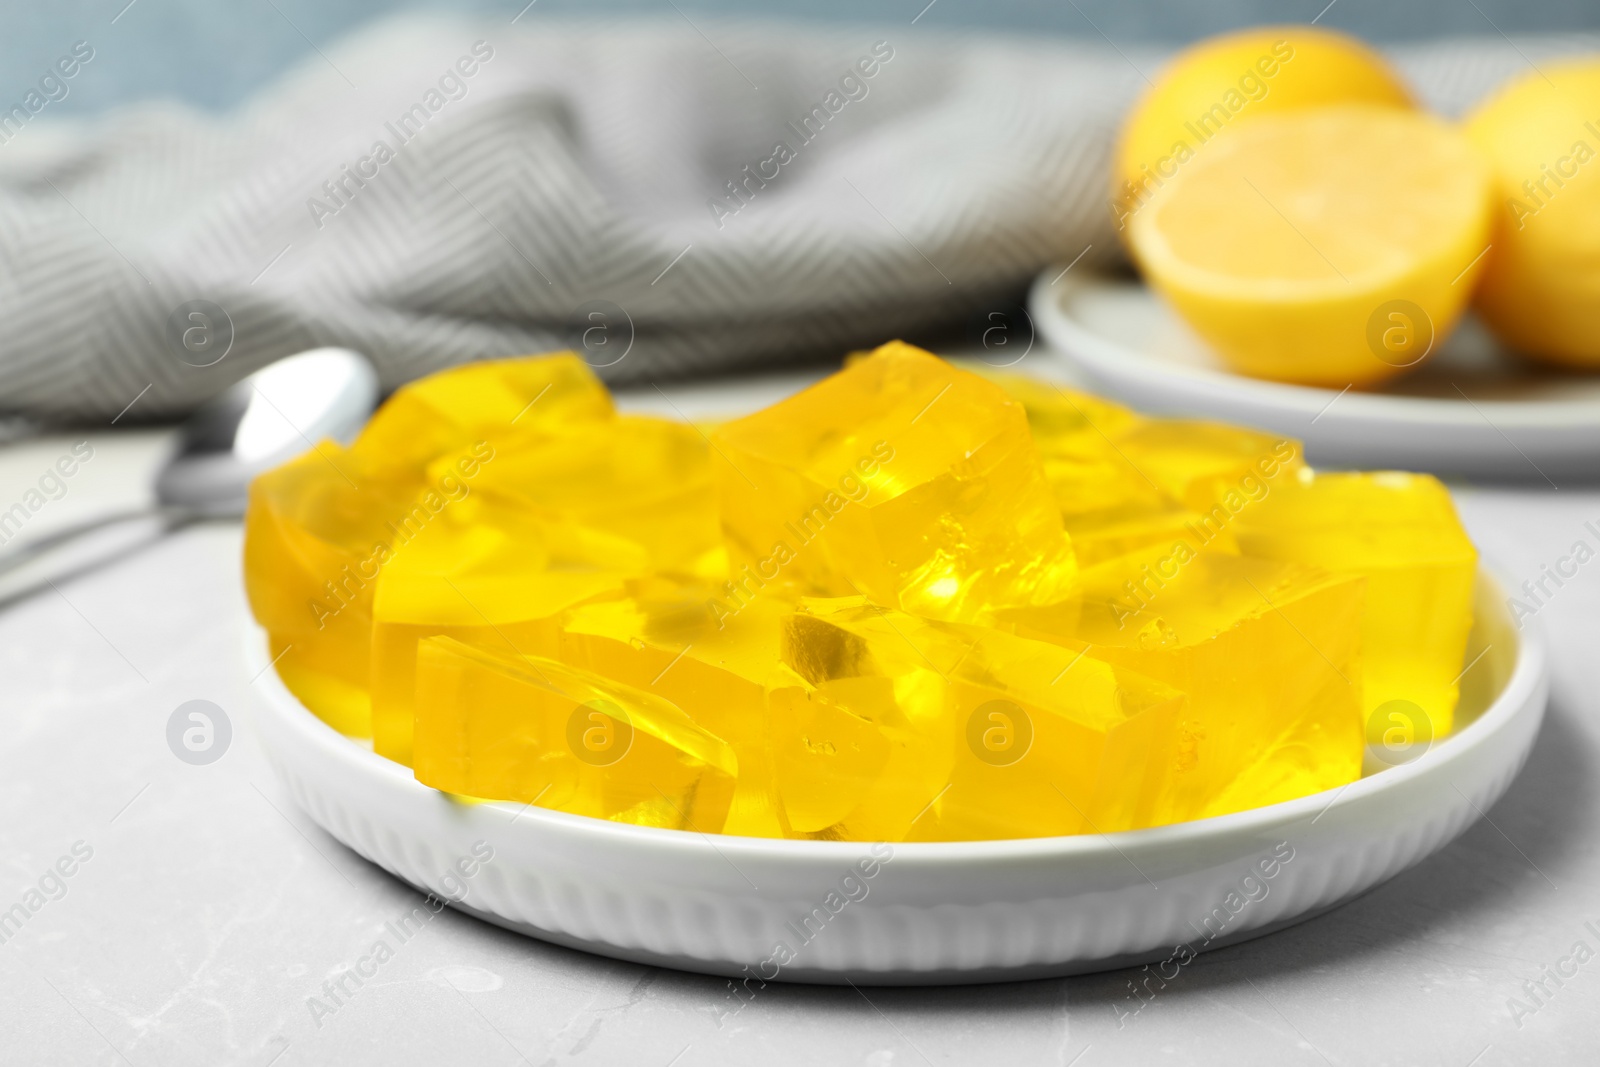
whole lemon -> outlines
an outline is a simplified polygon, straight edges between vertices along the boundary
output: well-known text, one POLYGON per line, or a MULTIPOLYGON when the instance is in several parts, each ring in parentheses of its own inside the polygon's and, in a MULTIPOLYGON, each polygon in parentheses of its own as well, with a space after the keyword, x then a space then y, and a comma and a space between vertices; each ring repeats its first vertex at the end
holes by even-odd
POLYGON ((1409 92, 1381 56, 1355 39, 1309 25, 1252 28, 1202 41, 1176 55, 1132 109, 1124 123, 1114 157, 1111 197, 1119 228, 1163 185, 1171 181, 1198 155, 1240 123, 1277 112, 1334 103, 1366 103, 1408 108, 1414 106, 1409 92))
POLYGON ((1492 243, 1477 300, 1482 317, 1501 340, 1533 359, 1569 367, 1600 368, 1600 59, 1590 58, 1545 66, 1509 83, 1467 118, 1466 133, 1490 158, 1497 184, 1492 243))

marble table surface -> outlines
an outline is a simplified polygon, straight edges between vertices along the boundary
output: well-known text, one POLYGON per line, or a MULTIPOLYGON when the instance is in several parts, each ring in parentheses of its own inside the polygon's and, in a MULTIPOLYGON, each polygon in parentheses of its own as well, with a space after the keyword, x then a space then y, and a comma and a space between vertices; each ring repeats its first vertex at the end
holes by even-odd
MULTIPOLYGON (((149 530, 125 530, 106 564, 0 608, 0 916, 20 903, 27 918, 0 930, 0 1061, 23 1064, 613 1064, 641 1067, 720 1065, 1123 1064, 1423 1064, 1457 1067, 1594 1061, 1600 1018, 1600 734, 1600 563, 1585 565, 1537 611, 1555 660, 1550 712, 1526 768, 1499 804, 1443 851, 1350 904, 1270 937, 1202 955, 1138 1013, 1125 1018, 1132 971, 974 988, 870 989, 768 986, 748 1008, 718 1027, 730 992, 724 980, 606 960, 529 940, 447 909, 333 1011, 315 1009, 325 983, 350 968, 391 920, 416 906, 421 895, 337 844, 295 807, 265 759, 251 721, 259 699, 243 661, 239 526, 218 522, 154 540, 149 530), (223 708, 233 735, 220 760, 197 766, 175 757, 167 727, 178 705, 199 698, 223 708)), ((27 534, 141 499, 170 433, 109 430, 32 439, 0 449, 0 512, 23 500, 80 440, 93 450, 30 517, 27 534)), ((1485 556, 1515 583, 1538 575, 1581 540, 1600 548, 1600 490, 1537 481, 1539 488, 1455 486, 1461 514, 1485 556)), ((761 393, 730 386, 718 396, 734 405, 761 393)))

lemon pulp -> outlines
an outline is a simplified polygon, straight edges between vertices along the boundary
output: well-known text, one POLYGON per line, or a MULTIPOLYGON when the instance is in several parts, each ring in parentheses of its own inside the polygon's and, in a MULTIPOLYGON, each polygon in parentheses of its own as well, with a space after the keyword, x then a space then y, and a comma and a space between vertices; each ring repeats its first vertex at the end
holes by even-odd
POLYGON ((1378 382, 1424 359, 1455 322, 1469 297, 1488 241, 1490 178, 1487 166, 1464 137, 1442 121, 1414 112, 1362 105, 1340 105, 1261 119, 1194 163, 1181 180, 1165 186, 1132 220, 1131 247, 1146 276, 1234 369, 1259 377, 1337 387, 1378 382))

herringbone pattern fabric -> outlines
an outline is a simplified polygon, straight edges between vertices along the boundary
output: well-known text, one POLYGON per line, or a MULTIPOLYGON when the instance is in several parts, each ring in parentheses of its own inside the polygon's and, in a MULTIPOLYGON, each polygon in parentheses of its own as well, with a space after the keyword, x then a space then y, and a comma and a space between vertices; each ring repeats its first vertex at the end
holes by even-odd
MULTIPOLYGON (((133 105, 89 124, 64 125, 42 115, 0 144, 0 410, 73 418, 110 418, 140 396, 128 419, 173 416, 269 360, 315 344, 344 344, 373 356, 387 387, 457 361, 572 346, 590 329, 590 358, 612 382, 647 381, 816 356, 961 323, 998 299, 1015 299, 1034 272, 1091 248, 1084 265, 1117 259, 1104 181, 1115 125, 1160 56, 1100 44, 951 38, 895 28, 806 32, 715 23, 482 25, 457 20, 407 19, 382 25, 312 59, 245 110, 220 117, 162 104, 133 105), (199 299, 221 306, 231 324, 232 346, 220 364, 194 367, 168 329, 176 308, 199 299)), ((1583 42, 1491 40, 1408 49, 1397 56, 1429 102, 1455 112, 1530 61, 1583 42)))

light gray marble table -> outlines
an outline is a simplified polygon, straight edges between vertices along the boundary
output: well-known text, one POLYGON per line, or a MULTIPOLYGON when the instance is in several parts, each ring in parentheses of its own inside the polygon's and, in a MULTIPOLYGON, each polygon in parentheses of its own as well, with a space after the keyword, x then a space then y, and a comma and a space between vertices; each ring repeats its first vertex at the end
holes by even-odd
MULTIPOLYGON (((9 1064, 615 1064, 636 1067, 767 1064, 892 1065, 931 1064, 1432 1064, 1453 1067, 1600 1061, 1600 961, 1588 961, 1558 986, 1545 975, 1581 942, 1599 950, 1600 839, 1600 562, 1590 563, 1538 612, 1554 653, 1553 706, 1525 771, 1487 818, 1430 860, 1333 913, 1258 941, 1203 955, 1135 1016, 1121 1021, 1132 972, 987 987, 899 990, 768 986, 748 1008, 718 1028, 729 994, 725 981, 609 961, 536 942, 447 910, 424 927, 331 1015, 308 1005, 420 896, 333 841, 297 810, 270 770, 251 725, 257 698, 241 652, 246 613, 239 575, 240 529, 220 524, 190 529, 0 611, 0 914, 17 902, 40 904, 0 947, 0 1061, 9 1064), (177 760, 165 739, 170 715, 192 698, 220 704, 235 729, 227 754, 206 767, 177 760), (1542 979, 1548 992, 1533 1003, 1522 983, 1542 979), (1511 997, 1532 1009, 1512 1017, 1511 997)), ((1600 492, 1572 486, 1543 491, 1460 487, 1457 500, 1483 553, 1516 580, 1536 575, 1600 519, 1600 492)), ((29 532, 136 499, 167 438, 143 432, 91 434, 94 455, 35 516, 29 532)), ((0 449, 0 511, 22 497, 77 438, 54 437, 0 449)))

